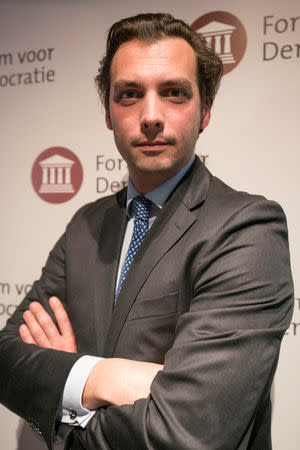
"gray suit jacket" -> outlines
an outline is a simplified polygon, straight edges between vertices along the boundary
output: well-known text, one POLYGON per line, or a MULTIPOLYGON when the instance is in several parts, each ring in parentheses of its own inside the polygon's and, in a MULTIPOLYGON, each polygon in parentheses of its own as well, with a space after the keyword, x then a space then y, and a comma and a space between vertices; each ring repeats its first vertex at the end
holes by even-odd
POLYGON ((125 191, 84 206, 76 214, 50 254, 41 276, 2 332, 0 338, 0 356, 1 370, 0 399, 3 404, 27 420, 41 433, 50 450, 54 436, 68 436, 68 449, 228 449, 270 449, 270 389, 277 363, 281 339, 291 319, 293 293, 285 218, 280 206, 261 197, 234 191, 216 178, 197 160, 173 192, 145 238, 131 266, 114 309, 112 305, 120 251, 126 226, 125 191), (119 407, 111 406, 99 409, 85 429, 58 424, 54 433, 55 421, 66 379, 74 362, 85 353, 96 355, 164 363, 164 370, 159 372, 152 383, 150 397, 119 407), (70 354, 23 344, 18 335, 18 327, 22 321, 22 313, 33 299, 41 301, 48 310, 48 297, 56 294, 65 304, 75 331, 80 354, 70 354))

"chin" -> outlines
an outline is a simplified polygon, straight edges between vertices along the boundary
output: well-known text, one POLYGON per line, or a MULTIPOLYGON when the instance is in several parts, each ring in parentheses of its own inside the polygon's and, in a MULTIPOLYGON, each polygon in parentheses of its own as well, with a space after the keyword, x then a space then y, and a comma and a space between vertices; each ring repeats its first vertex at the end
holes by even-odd
POLYGON ((174 165, 169 162, 156 160, 153 157, 153 160, 145 162, 146 163, 141 163, 138 167, 139 170, 144 172, 145 173, 153 173, 153 171, 157 172, 158 173, 162 173, 170 171, 175 170, 175 169, 174 165))

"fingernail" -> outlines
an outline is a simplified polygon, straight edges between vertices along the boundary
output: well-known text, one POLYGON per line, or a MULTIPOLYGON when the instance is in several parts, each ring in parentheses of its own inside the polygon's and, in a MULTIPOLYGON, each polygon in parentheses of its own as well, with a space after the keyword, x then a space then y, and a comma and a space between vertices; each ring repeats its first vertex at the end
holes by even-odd
POLYGON ((49 301, 50 303, 51 301, 51 305, 55 306, 57 304, 57 300, 56 297, 51 297, 49 301))

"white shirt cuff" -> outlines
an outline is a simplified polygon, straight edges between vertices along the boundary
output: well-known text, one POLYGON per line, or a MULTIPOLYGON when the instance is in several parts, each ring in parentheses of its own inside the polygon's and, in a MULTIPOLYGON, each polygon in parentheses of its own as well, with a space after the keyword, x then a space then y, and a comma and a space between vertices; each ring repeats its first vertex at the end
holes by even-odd
POLYGON ((73 366, 66 381, 62 401, 62 407, 59 412, 58 418, 61 422, 70 424, 75 426, 79 425, 84 428, 95 413, 95 410, 91 411, 86 409, 82 406, 82 395, 87 380, 94 366, 103 358, 86 355, 77 360, 73 366))

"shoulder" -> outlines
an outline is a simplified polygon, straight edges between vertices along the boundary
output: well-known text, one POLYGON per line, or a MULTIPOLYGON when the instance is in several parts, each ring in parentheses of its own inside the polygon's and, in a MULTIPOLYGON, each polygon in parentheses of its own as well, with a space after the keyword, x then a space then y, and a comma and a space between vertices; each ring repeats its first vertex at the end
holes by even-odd
POLYGON ((284 219, 285 217, 281 207, 275 202, 267 199, 261 195, 251 194, 243 191, 239 191, 229 186, 217 177, 211 174, 210 172, 197 158, 189 173, 178 187, 177 192, 179 198, 194 215, 200 219, 202 224, 205 224, 215 230, 222 226, 225 222, 237 215, 245 219, 249 216, 257 215, 259 219, 263 215, 269 216, 272 215, 284 219))
POLYGON ((118 210, 123 211, 125 206, 126 200, 126 187, 117 193, 109 196, 103 197, 92 202, 90 202, 84 205, 76 211, 69 224, 71 226, 79 222, 84 221, 91 222, 96 221, 108 213, 113 210, 118 210))
POLYGON ((228 222, 233 223, 235 222, 247 224, 256 223, 280 222, 286 225, 286 219, 282 207, 275 201, 266 199, 264 196, 236 190, 225 183, 215 176, 211 176, 211 181, 209 191, 208 189, 206 200, 203 205, 203 212, 208 221, 213 221, 218 227, 223 226, 228 222))

